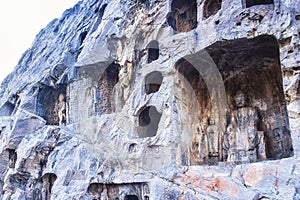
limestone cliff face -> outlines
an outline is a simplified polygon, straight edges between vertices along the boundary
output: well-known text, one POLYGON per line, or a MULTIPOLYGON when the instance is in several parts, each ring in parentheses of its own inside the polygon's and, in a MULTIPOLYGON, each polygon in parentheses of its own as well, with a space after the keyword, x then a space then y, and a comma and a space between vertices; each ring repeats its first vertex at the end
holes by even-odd
POLYGON ((299 156, 300 128, 300 56, 300 2, 296 0, 183 0, 137 0, 133 1, 83 0, 63 14, 62 18, 53 20, 37 36, 32 47, 25 52, 14 71, 2 82, 0 96, 0 199, 124 199, 129 200, 172 199, 300 199, 300 160, 299 156))

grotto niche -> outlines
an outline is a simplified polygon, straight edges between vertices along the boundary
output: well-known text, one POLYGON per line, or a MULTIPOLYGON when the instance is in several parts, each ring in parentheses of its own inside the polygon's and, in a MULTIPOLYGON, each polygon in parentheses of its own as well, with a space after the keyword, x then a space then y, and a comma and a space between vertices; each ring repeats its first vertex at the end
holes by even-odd
POLYGON ((210 16, 214 15, 221 9, 222 1, 223 0, 206 0, 204 4, 203 16, 206 18, 210 17, 210 16))
POLYGON ((257 5, 261 5, 274 4, 274 0, 247 0, 245 1, 246 7, 246 8, 257 5))
POLYGON ((96 94, 99 94, 99 97, 96 97, 97 105, 96 112, 98 115, 105 114, 110 114, 114 112, 115 110, 113 102, 113 94, 115 85, 118 83, 119 79, 120 65, 113 63, 106 68, 106 69, 100 78, 98 84, 97 90, 98 90, 96 94))
POLYGON ((196 0, 184 0, 186 1, 178 0, 173 0, 171 6, 171 12, 168 14, 167 19, 168 24, 176 31, 179 32, 188 32, 196 28, 197 26, 197 4, 196 0))
POLYGON ((137 128, 138 136, 141 138, 152 137, 156 135, 158 130, 159 124, 162 114, 158 112, 156 108, 153 106, 149 106, 142 108, 138 113, 138 130, 137 128))
POLYGON ((159 42, 155 40, 154 40, 150 42, 147 46, 148 59, 147 62, 150 63, 153 61, 157 60, 159 57, 159 42))
POLYGON ((146 94, 148 95, 149 94, 158 92, 162 83, 163 79, 162 73, 157 71, 155 71, 146 75, 145 80, 145 86, 144 84, 146 94))
POLYGON ((211 66, 200 61, 202 51, 195 54, 186 56, 178 61, 175 66, 177 73, 177 90, 176 94, 179 104, 179 108, 182 112, 181 117, 183 121, 181 125, 182 135, 189 131, 193 135, 190 140, 189 149, 189 154, 184 154, 186 162, 190 165, 210 164, 214 165, 224 161, 237 163, 254 162, 266 159, 278 159, 288 157, 293 155, 293 151, 286 105, 283 89, 283 83, 279 58, 279 47, 277 41, 273 36, 264 35, 251 39, 240 39, 228 41, 217 42, 204 49, 209 54, 218 68, 226 94, 225 101, 227 105, 222 109, 226 111, 226 116, 224 120, 219 114, 220 108, 216 108, 214 103, 218 98, 219 88, 214 92, 207 85, 207 81, 211 77, 206 72, 205 77, 196 69, 195 64, 200 63, 202 69, 209 69, 211 66), (191 92, 185 88, 192 88, 191 92))
POLYGON ((37 98, 37 114, 45 119, 47 124, 50 125, 66 125, 67 121, 67 98, 66 94, 67 86, 64 84, 55 87, 45 86, 41 86, 37 98))
POLYGON ((42 194, 43 198, 41 199, 50 200, 51 198, 51 196, 52 188, 57 178, 56 174, 52 173, 46 173, 42 178, 43 187, 42 190, 42 194))
POLYGON ((87 190, 89 195, 94 198, 97 199, 114 199, 112 200, 123 199, 128 200, 143 199, 143 195, 146 198, 149 193, 148 183, 133 183, 113 184, 93 183, 91 183, 88 188, 87 190), (147 187, 144 186, 146 185, 147 187))

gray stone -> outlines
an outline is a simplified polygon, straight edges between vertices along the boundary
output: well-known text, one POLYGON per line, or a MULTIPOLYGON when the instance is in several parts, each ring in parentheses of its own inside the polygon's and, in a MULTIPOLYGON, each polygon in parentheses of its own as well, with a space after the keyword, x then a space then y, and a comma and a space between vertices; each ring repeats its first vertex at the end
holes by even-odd
POLYGON ((0 199, 7 199, 150 199, 292 199, 298 199, 300 195, 300 144, 299 40, 300 9, 298 0, 258 0, 226 0, 220 1, 208 0, 166 1, 142 0, 132 1, 84 0, 65 12, 60 19, 55 19, 40 31, 31 47, 23 55, 14 71, 1 84, 0 101, 0 199), (248 98, 233 102, 240 90, 248 98))

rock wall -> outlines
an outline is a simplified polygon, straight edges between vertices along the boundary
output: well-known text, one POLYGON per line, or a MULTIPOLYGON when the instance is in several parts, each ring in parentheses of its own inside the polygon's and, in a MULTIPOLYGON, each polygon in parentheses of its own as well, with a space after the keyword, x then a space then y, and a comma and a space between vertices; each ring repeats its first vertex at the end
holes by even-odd
POLYGON ((300 9, 298 0, 209 0, 169 1, 139 0, 133 1, 83 0, 63 14, 62 18, 53 20, 37 36, 32 47, 24 53, 13 73, 2 82, 0 96, 0 199, 124 199, 129 200, 144 199, 300 199, 300 169, 299 164, 300 120, 300 62, 299 58, 300 22, 300 9))

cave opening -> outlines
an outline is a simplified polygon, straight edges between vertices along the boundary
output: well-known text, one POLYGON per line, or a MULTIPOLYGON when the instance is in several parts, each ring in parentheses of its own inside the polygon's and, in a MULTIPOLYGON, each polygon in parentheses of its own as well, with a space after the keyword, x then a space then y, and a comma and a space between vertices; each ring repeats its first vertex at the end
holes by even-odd
POLYGON ((45 173, 47 174, 43 175, 42 180, 43 185, 45 194, 44 195, 46 196, 44 196, 46 200, 50 200, 51 198, 52 189, 55 182, 57 178, 57 175, 53 173, 45 173))
POLYGON ((246 8, 257 5, 263 5, 274 4, 274 0, 246 0, 246 8))
POLYGON ((223 0, 206 0, 204 4, 203 16, 206 18, 208 18, 213 15, 214 15, 221 9, 222 1, 223 0))
POLYGON ((41 86, 37 98, 37 114, 46 120, 47 125, 66 125, 67 121, 67 103, 68 97, 67 99, 66 93, 67 85, 65 84, 60 84, 62 85, 58 85, 55 87, 45 86, 41 86))
POLYGON ((88 33, 88 31, 82 31, 84 32, 80 33, 79 39, 80 37, 80 45, 78 46, 81 46, 85 39, 88 33))
POLYGON ((137 144, 133 143, 134 144, 130 144, 128 151, 130 153, 135 153, 137 149, 137 144))
POLYGON ((99 183, 91 183, 88 187, 87 192, 91 195, 101 195, 101 194, 103 191, 103 184, 99 183))
POLYGON ((113 96, 114 86, 117 84, 119 80, 119 76, 120 66, 121 65, 113 63, 109 65, 101 76, 101 77, 98 83, 98 90, 97 94, 99 94, 99 98, 98 96, 96 100, 98 104, 96 112, 98 115, 105 114, 110 114, 114 112, 113 100, 113 96))
MULTIPOLYGON (((191 165, 207 164, 225 161, 238 163, 247 162, 254 162, 266 159, 278 159, 293 156, 293 151, 287 109, 283 89, 283 82, 282 78, 278 42, 273 36, 264 35, 251 39, 240 39, 228 41, 217 42, 204 49, 209 54, 216 65, 220 73, 226 95, 224 102, 226 102, 226 118, 220 119, 215 113, 222 108, 215 109, 212 104, 217 98, 218 91, 212 92, 205 87, 205 83, 193 65, 186 60, 194 60, 199 61, 201 54, 199 53, 187 56, 176 63, 175 68, 179 74, 178 88, 181 97, 180 108, 183 113, 187 113, 185 117, 193 124, 184 124, 185 130, 189 130, 194 134, 190 142, 190 153, 186 155, 191 165), (193 90, 194 97, 188 93, 184 82, 187 82, 193 90)), ((210 66, 202 66, 203 69, 210 66)))
POLYGON ((11 116, 15 108, 15 105, 12 103, 7 101, 7 102, 2 105, 4 106, 1 106, 0 111, 0 116, 11 116))
POLYGON ((123 199, 121 200, 128 199, 143 199, 142 192, 142 184, 144 183, 122 183, 116 184, 109 183, 111 184, 99 183, 91 183, 88 188, 86 192, 90 195, 90 199, 101 199, 106 197, 108 199, 116 200, 123 199))
POLYGON ((148 53, 148 61, 146 62, 150 63, 158 59, 159 57, 159 45, 158 41, 154 40, 155 41, 151 41, 148 45, 147 47, 148 53))
POLYGON ((149 106, 144 108, 139 112, 138 121, 138 134, 140 138, 152 137, 156 135, 157 133, 158 128, 159 124, 162 114, 158 112, 156 108, 153 106, 149 106))
POLYGON ((150 1, 148 0, 138 0, 140 3, 146 6, 146 8, 149 8, 150 5, 150 1))
POLYGON ((139 200, 137 196, 135 195, 126 195, 124 200, 139 200))
POLYGON ((171 26, 175 31, 180 32, 188 32, 196 28, 197 26, 197 4, 196 0, 188 0, 184 1, 180 0, 173 0, 171 4, 171 11, 167 17, 167 21, 170 27, 171 26))
POLYGON ((17 159, 17 151, 16 153, 15 149, 7 149, 9 157, 9 161, 8 166, 10 168, 15 168, 15 166, 17 159))
POLYGON ((146 75, 145 80, 145 91, 147 95, 149 94, 158 92, 162 83, 163 79, 162 73, 157 71, 155 71, 148 74, 146 75))

